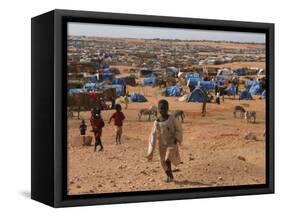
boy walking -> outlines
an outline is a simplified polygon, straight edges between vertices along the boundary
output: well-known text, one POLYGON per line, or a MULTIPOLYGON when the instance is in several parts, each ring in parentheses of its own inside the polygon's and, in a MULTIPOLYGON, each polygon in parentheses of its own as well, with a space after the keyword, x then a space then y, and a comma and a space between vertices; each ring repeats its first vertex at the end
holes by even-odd
POLYGON ((114 119, 114 124, 116 128, 116 145, 119 144, 121 144, 121 140, 122 130, 123 122, 125 118, 125 117, 122 111, 121 111, 122 109, 120 104, 116 104, 115 108, 116 110, 116 111, 110 118, 108 124, 110 124, 112 119, 114 119))
POLYGON ((146 157, 150 162, 153 157, 153 153, 158 139, 159 146, 159 150, 161 165, 167 176, 166 182, 170 182, 174 180, 171 166, 172 164, 176 166, 180 164, 181 162, 178 148, 178 144, 180 145, 183 139, 182 132, 182 128, 180 122, 172 115, 168 115, 169 107, 169 103, 165 100, 160 100, 158 104, 158 109, 160 116, 154 123, 149 141, 148 152, 146 157))
POLYGON ((101 117, 100 110, 98 109, 94 109, 96 110, 93 110, 90 122, 92 122, 91 123, 95 138, 95 144, 94 151, 96 151, 97 146, 100 146, 99 152, 103 150, 103 146, 101 140, 102 133, 102 129, 105 125, 103 119, 101 117))

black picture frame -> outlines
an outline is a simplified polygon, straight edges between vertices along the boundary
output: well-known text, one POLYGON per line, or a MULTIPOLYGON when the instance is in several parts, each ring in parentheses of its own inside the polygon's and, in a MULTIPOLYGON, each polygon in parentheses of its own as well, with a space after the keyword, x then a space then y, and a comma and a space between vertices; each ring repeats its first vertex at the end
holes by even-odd
POLYGON ((54 207, 61 207, 136 202, 170 200, 244 195, 274 193, 274 23, 263 23, 217 20, 172 17, 139 15, 95 12, 63 10, 54 10, 33 18, 31 24, 31 51, 32 99, 31 111, 32 115, 31 172, 31 198, 54 207), (66 153, 66 117, 66 57, 66 22, 78 22, 112 24, 120 24, 142 26, 202 29, 247 32, 266 33, 266 68, 267 78, 266 115, 266 184, 258 185, 253 185, 187 189, 154 191, 83 195, 67 196, 66 191, 66 162, 67 158, 66 153))

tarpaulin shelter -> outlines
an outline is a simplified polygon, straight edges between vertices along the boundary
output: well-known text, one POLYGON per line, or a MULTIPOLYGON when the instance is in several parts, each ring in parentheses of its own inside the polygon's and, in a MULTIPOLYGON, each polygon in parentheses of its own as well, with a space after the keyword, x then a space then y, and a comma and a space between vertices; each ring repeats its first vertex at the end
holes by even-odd
POLYGON ((176 86, 172 86, 166 87, 165 94, 167 96, 180 96, 181 90, 179 86, 175 85, 176 86))
POLYGON ((126 78, 115 78, 112 80, 112 84, 117 84, 122 85, 126 84, 126 78))
POLYGON ((262 89, 260 83, 255 83, 257 84, 252 85, 249 90, 249 93, 256 95, 261 94, 263 90, 262 89))
POLYGON ((178 72, 178 69, 177 68, 172 66, 173 67, 167 67, 166 69, 166 73, 168 74, 172 74, 170 75, 176 76, 178 72))
POLYGON ((148 101, 142 94, 138 93, 134 93, 129 96, 129 97, 132 102, 147 102, 148 101))
POLYGON ((215 89, 216 85, 216 82, 214 81, 200 81, 200 88, 207 90, 215 89))
POLYGON ((141 83, 142 86, 154 86, 158 84, 158 79, 155 77, 147 77, 149 78, 144 78, 141 83))
POLYGON ((83 90, 87 92, 99 87, 99 84, 97 83, 86 83, 85 85, 84 83, 83 90))
POLYGON ((187 99, 187 102, 208 102, 209 100, 209 99, 206 92, 202 89, 199 87, 196 88, 192 91, 187 99))
POLYGON ((253 100, 253 98, 251 94, 250 94, 248 90, 243 90, 245 91, 242 91, 239 97, 239 100, 245 100, 243 99, 248 100, 253 100))

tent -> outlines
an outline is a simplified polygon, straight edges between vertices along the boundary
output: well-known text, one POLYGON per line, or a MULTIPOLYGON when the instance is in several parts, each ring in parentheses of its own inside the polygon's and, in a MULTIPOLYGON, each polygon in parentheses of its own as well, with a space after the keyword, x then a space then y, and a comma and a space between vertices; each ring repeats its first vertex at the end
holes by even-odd
POLYGON ((259 82, 255 80, 247 80, 246 83, 246 88, 249 89, 253 86, 257 85, 259 82))
POLYGON ((189 73, 187 73, 185 79, 186 77, 186 81, 187 80, 191 78, 195 78, 200 79, 200 77, 199 73, 193 72, 189 73))
POLYGON ((99 84, 97 83, 86 83, 85 85, 84 83, 83 90, 87 92, 99 87, 99 84))
POLYGON ((231 85, 226 89, 228 95, 232 95, 233 96, 234 95, 235 97, 236 93, 236 88, 233 84, 229 84, 231 85))
POLYGON ((147 77, 149 78, 144 78, 141 83, 142 86, 154 86, 158 84, 158 79, 154 77, 147 77))
POLYGON ((216 85, 216 82, 214 81, 200 81, 200 87, 203 89, 208 90, 215 89, 216 85))
POLYGON ((197 86, 198 82, 201 81, 201 78, 197 77, 190 77, 187 81, 188 86, 197 86))
POLYGON ((248 90, 243 90, 245 91, 242 91, 240 95, 239 100, 244 100, 242 99, 249 100, 253 100, 252 96, 249 92, 248 90))
POLYGON ((68 91, 68 95, 73 95, 78 93, 82 93, 85 91, 83 89, 79 88, 72 88, 74 89, 69 89, 68 91))
POLYGON ((112 84, 117 84, 124 85, 126 82, 126 78, 115 78, 112 80, 112 84))
POLYGON ((192 91, 187 99, 187 102, 208 102, 209 100, 209 99, 205 91, 199 87, 196 88, 192 91))
POLYGON ((167 67, 166 69, 166 73, 169 74, 173 75, 174 76, 178 73, 178 69, 175 67, 167 67))
POLYGON ((235 70, 238 76, 245 76, 246 74, 246 70, 244 68, 240 68, 235 70))
POLYGON ((260 84, 258 83, 256 84, 251 86, 249 90, 249 94, 250 93, 255 95, 260 94, 262 93, 262 89, 260 84))
POLYGON ((179 86, 175 85, 176 86, 172 86, 166 87, 165 94, 167 96, 180 96, 181 90, 179 86))
POLYGON ((129 97, 132 102, 147 102, 148 101, 142 94, 138 93, 134 93, 129 96, 131 97, 129 97))
POLYGON ((104 63, 102 67, 104 69, 106 69, 110 67, 108 63, 104 63))

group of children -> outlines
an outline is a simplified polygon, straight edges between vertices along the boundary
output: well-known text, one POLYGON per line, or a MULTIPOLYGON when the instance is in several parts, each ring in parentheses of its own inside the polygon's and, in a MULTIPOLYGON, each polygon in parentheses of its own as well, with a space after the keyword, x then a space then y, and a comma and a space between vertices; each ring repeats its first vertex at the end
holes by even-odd
MULTIPOLYGON (((92 128, 92 132, 94 133, 95 141, 95 146, 94 150, 96 151, 97 146, 100 146, 99 152, 103 150, 103 147, 101 139, 102 133, 102 129, 105 125, 104 121, 101 115, 101 110, 97 107, 95 107, 95 108, 91 110, 91 116, 90 121, 92 128)), ((116 144, 121 144, 121 140, 123 121, 125 120, 125 116, 121 110, 122 110, 121 105, 116 103, 115 108, 116 112, 110 117, 108 124, 110 124, 112 119, 114 120, 114 124, 116 129, 116 144)), ((80 126, 80 135, 86 135, 86 132, 87 126, 84 119, 81 123, 80 126)))
MULTIPOLYGON (((156 147, 157 142, 158 144, 161 165, 166 175, 166 182, 170 182, 174 180, 172 169, 172 164, 176 166, 181 163, 178 146, 182 144, 183 138, 181 123, 172 115, 168 114, 169 108, 168 101, 164 100, 160 100, 158 104, 158 109, 160 116, 154 123, 152 129, 149 140, 148 151, 146 157, 150 162, 153 157, 153 153, 156 147)), ((100 110, 96 109, 92 111, 91 123, 95 137, 95 151, 97 146, 100 146, 100 151, 103 150, 102 142, 101 141, 102 129, 105 125, 100 113, 100 110)), ((110 123, 113 118, 116 129, 116 144, 121 144, 122 127, 125 117, 121 110, 121 104, 116 104, 115 108, 116 112, 111 116, 108 123, 110 123)), ((82 121, 80 128, 81 135, 85 135, 86 129, 85 121, 82 121)))

